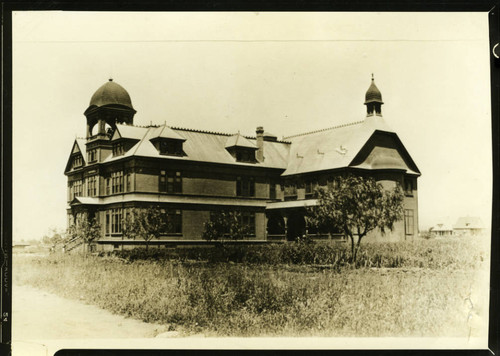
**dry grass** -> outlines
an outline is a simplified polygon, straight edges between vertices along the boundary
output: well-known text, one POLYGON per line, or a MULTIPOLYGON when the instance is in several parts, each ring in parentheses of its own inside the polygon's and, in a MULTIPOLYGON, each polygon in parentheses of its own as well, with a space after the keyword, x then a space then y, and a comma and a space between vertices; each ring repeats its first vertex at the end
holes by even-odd
MULTIPOLYGON (((473 240, 456 239, 448 241, 417 241, 410 243, 366 244, 357 269, 347 265, 336 268, 318 268, 304 262, 307 258, 298 258, 298 264, 264 263, 262 257, 259 263, 209 262, 165 259, 129 260, 112 256, 94 256, 84 259, 80 256, 15 257, 14 275, 16 282, 46 289, 70 298, 80 298, 116 313, 150 322, 164 323, 181 332, 223 336, 378 336, 467 336, 470 330, 467 322, 468 310, 465 302, 478 268, 485 263, 486 255, 473 240)), ((315 262, 323 262, 331 257, 321 257, 319 252, 323 247, 313 246, 315 262)))

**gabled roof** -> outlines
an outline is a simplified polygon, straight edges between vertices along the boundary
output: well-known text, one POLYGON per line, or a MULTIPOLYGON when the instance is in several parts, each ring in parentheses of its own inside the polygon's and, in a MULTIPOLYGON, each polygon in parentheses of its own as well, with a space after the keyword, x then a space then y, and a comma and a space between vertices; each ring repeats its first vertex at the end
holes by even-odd
POLYGON ((229 137, 228 136, 225 146, 225 148, 236 147, 242 147, 254 149, 257 149, 256 145, 251 142, 246 138, 238 133, 229 137))
POLYGON ((151 128, 151 139, 159 138, 163 138, 177 140, 185 141, 186 139, 166 125, 164 125, 159 127, 151 128))
POLYGON ((77 138, 74 142, 71 152, 70 156, 68 159, 64 172, 68 172, 71 168, 72 156, 75 152, 76 153, 80 152, 83 158, 84 165, 86 165, 87 161, 86 150, 86 140, 81 138, 77 138))
POLYGON ((79 197, 74 197, 74 199, 70 202, 70 206, 77 205, 81 205, 79 204, 86 205, 96 205, 100 204, 100 199, 96 197, 85 197, 77 196, 79 197))
POLYGON ((455 229, 483 229, 484 227, 483 223, 479 217, 460 217, 457 221, 455 225, 452 227, 455 229))
MULTIPOLYGON (((166 159, 172 159, 188 161, 207 162, 236 165, 241 166, 254 166, 285 169, 290 144, 286 142, 274 142, 264 141, 264 154, 265 158, 264 162, 251 163, 241 162, 237 162, 233 156, 227 151, 226 146, 228 139, 232 136, 227 134, 201 131, 168 127, 168 130, 160 130, 166 126, 159 127, 135 127, 137 135, 142 134, 141 140, 121 156, 110 156, 102 162, 110 162, 132 156, 148 157, 166 159), (186 154, 182 156, 169 156, 161 155, 150 140, 159 136, 157 135, 169 135, 169 137, 179 137, 184 140, 183 147, 183 152, 186 154)), ((256 148, 256 139, 240 136, 237 142, 244 142, 251 147, 256 148)), ((122 134, 123 132, 123 127, 130 128, 134 126, 120 125, 116 125, 122 134)))
POLYGON ((139 140, 143 138, 146 133, 148 128, 140 127, 129 125, 117 124, 116 127, 117 128, 114 133, 112 139, 113 140, 120 138, 139 140))

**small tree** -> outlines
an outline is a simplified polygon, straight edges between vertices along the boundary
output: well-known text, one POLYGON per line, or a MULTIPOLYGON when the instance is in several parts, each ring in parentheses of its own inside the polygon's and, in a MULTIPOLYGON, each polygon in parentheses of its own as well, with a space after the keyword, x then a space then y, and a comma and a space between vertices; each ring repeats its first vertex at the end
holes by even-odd
POLYGON ((235 211, 216 211, 211 214, 209 221, 204 224, 204 231, 202 235, 202 238, 209 241, 222 239, 227 236, 233 240, 239 240, 244 238, 249 232, 249 227, 242 225, 242 213, 235 211))
POLYGON ((97 240, 101 235, 101 228, 99 223, 94 219, 88 219, 87 214, 78 214, 75 219, 75 223, 68 227, 67 234, 68 240, 77 239, 81 239, 83 243, 84 255, 86 254, 86 247, 85 245, 89 246, 91 242, 97 240))
POLYGON ((379 228, 383 234, 387 228, 392 231, 395 222, 402 219, 404 194, 399 184, 392 190, 385 190, 382 185, 371 178, 367 178, 351 175, 340 177, 336 188, 327 188, 321 187, 316 189, 318 205, 308 208, 309 221, 315 225, 326 225, 341 230, 351 241, 351 247, 352 261, 355 262, 361 241, 370 231, 379 228), (354 239, 354 235, 358 235, 357 244, 354 239))
POLYGON ((155 206, 147 208, 133 208, 123 221, 122 226, 123 236, 134 239, 137 237, 144 239, 146 243, 146 249, 148 249, 149 241, 154 238, 158 239, 169 228, 169 223, 166 218, 165 212, 158 206, 155 206))
POLYGON ((64 235, 64 231, 60 231, 59 232, 57 228, 51 228, 48 234, 44 235, 42 238, 42 243, 46 245, 50 245, 51 251, 55 251, 58 247, 64 244, 65 240, 64 235))

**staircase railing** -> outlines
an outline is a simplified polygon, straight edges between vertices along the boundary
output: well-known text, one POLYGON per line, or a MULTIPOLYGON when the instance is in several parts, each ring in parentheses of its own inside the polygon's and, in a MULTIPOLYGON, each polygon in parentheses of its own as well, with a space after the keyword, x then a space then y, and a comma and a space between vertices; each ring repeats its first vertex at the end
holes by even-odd
POLYGON ((82 243, 83 245, 83 239, 80 237, 75 237, 65 243, 64 248, 66 252, 68 252, 81 245, 82 243))

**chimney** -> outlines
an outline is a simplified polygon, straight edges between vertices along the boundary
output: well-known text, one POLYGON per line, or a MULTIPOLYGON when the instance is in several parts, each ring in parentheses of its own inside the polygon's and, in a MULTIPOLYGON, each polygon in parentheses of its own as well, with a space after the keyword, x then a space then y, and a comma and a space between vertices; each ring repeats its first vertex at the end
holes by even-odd
POLYGON ((258 162, 263 162, 264 160, 264 130, 262 126, 258 126, 256 130, 256 146, 257 144, 256 158, 258 162))

